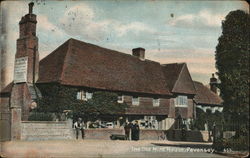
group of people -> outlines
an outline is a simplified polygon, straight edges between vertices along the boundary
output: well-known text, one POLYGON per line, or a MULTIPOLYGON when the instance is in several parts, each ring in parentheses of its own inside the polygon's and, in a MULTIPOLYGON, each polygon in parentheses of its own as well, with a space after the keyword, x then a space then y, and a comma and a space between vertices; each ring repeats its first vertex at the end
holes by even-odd
POLYGON ((125 131, 125 136, 127 140, 130 140, 130 131, 131 133, 131 140, 135 140, 135 141, 139 140, 140 136, 140 129, 138 123, 138 121, 134 121, 136 122, 133 124, 131 122, 129 123, 125 123, 124 129, 125 131))
MULTIPOLYGON (((138 121, 134 121, 136 122, 134 123, 128 122, 130 123, 125 123, 124 129, 125 133, 126 140, 135 140, 135 141, 139 140, 140 136, 140 129, 138 123, 138 121), (130 134, 131 132, 131 136, 130 138, 130 134)), ((85 130, 84 120, 83 122, 81 118, 77 118, 79 119, 74 123, 74 128, 76 131, 76 139, 78 139, 80 132, 83 140, 85 136, 84 128, 85 130)))

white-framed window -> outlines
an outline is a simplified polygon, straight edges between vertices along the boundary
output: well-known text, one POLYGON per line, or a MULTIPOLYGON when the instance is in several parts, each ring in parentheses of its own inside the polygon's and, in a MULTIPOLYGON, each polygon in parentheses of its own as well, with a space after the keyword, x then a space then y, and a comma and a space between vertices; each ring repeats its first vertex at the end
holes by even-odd
POLYGON ((139 97, 133 97, 132 100, 132 105, 137 105, 138 107, 139 103, 139 97))
POLYGON ((84 90, 81 90, 77 92, 77 99, 80 100, 85 100, 85 101, 89 99, 92 99, 93 93, 82 91, 84 90))
POLYGON ((154 107, 158 107, 160 104, 160 99, 158 98, 153 98, 153 105, 154 107))
POLYGON ((118 98, 117 102, 120 103, 124 103, 124 96, 123 95, 119 95, 118 98))
POLYGON ((89 92, 84 93, 86 94, 86 99, 89 100, 87 99, 92 99, 93 93, 89 92))
POLYGON ((85 92, 81 90, 77 92, 77 99, 80 100, 84 100, 85 92))
POLYGON ((175 107, 188 107, 188 100, 187 96, 181 95, 180 95, 176 97, 175 100, 175 107))

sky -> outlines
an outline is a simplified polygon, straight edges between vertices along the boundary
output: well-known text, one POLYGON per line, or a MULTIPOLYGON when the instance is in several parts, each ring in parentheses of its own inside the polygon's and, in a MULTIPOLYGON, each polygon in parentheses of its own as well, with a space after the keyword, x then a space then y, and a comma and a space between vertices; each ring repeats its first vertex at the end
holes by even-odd
POLYGON ((13 78, 14 57, 16 52, 16 41, 19 35, 19 28, 18 23, 23 15, 28 14, 28 3, 32 1, 35 3, 33 11, 37 16, 37 35, 39 39, 39 49, 40 59, 42 59, 70 38, 73 38, 104 47, 126 53, 131 54, 133 48, 142 47, 146 49, 145 55, 146 59, 156 61, 162 64, 181 62, 186 62, 193 80, 200 81, 207 85, 212 73, 216 72, 215 63, 215 49, 221 32, 221 22, 230 11, 240 9, 248 12, 248 6, 246 2, 242 1, 187 1, 149 0, 104 0, 100 1, 96 0, 88 1, 56 1, 32 0, 30 1, 5 1, 1 2, 1 8, 2 20, 1 29, 2 31, 0 40, 5 51, 1 51, 1 74, 5 76, 7 82, 11 82, 13 78))

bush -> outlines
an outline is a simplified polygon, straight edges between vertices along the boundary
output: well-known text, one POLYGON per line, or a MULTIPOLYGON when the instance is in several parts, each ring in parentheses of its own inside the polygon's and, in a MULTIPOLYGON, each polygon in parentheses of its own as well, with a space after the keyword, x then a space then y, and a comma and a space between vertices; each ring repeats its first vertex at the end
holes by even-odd
POLYGON ((214 149, 217 151, 221 151, 220 152, 229 147, 227 146, 226 145, 226 140, 222 138, 220 138, 215 141, 217 142, 213 142, 212 147, 214 149))
POLYGON ((242 136, 238 138, 233 137, 228 139, 222 139, 224 138, 219 139, 215 142, 213 144, 213 148, 217 151, 223 151, 225 149, 230 149, 234 151, 249 151, 249 139, 245 139, 247 138, 242 136))
POLYGON ((231 150, 240 151, 245 151, 249 150, 249 139, 245 138, 247 137, 241 136, 238 138, 234 138, 234 137, 227 140, 226 140, 224 145, 227 147, 233 149, 231 150))

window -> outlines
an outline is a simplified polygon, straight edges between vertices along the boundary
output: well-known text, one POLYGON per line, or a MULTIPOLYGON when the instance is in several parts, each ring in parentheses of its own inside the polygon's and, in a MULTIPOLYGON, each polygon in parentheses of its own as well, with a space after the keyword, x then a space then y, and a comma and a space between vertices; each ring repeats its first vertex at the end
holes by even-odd
POLYGON ((78 91, 77 94, 77 99, 80 100, 84 100, 85 92, 81 90, 82 91, 78 91))
POLYGON ((118 95, 118 99, 117 102, 120 103, 124 103, 124 96, 120 95, 119 97, 118 95))
POLYGON ((155 99, 154 97, 153 101, 153 105, 154 107, 158 107, 160 104, 160 99, 159 98, 155 99))
POLYGON ((91 99, 92 99, 93 93, 87 92, 86 93, 86 100, 91 99))
POLYGON ((187 107, 188 105, 188 100, 187 96, 185 96, 179 95, 179 97, 178 95, 176 99, 175 97, 175 106, 178 107, 187 107))
POLYGON ((132 100, 132 105, 139 105, 139 97, 133 97, 132 100))
POLYGON ((80 100, 85 100, 85 101, 92 98, 93 94, 94 93, 87 92, 83 92, 85 91, 81 90, 77 92, 77 99, 80 100))

